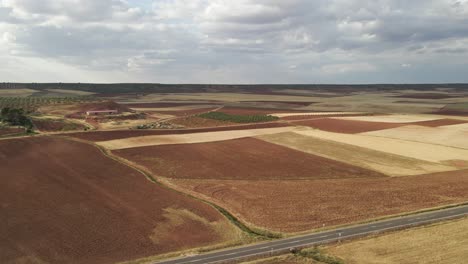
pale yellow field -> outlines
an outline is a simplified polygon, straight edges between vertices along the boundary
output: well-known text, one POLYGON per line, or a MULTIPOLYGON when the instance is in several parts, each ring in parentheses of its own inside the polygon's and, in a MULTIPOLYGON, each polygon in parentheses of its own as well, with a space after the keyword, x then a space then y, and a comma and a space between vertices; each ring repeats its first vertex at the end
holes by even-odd
POLYGON ((251 137, 268 134, 272 134, 292 131, 295 127, 280 127, 278 128, 252 129, 250 130, 223 131, 219 132, 208 132, 174 135, 167 135, 145 136, 122 139, 105 141, 98 142, 99 145, 112 150, 148 146, 175 144, 184 144, 197 143, 221 141, 240 138, 251 137))
POLYGON ((327 253, 344 259, 347 264, 435 264, 465 264, 468 260, 468 217, 461 220, 439 224, 431 226, 412 229, 397 232, 373 238, 364 239, 333 246, 327 248, 327 253))
POLYGON ((405 176, 422 174, 436 172, 456 170, 456 168, 440 164, 388 153, 383 152, 328 140, 323 140, 316 137, 302 135, 295 133, 290 132, 284 133, 258 136, 257 138, 276 144, 291 148, 297 150, 339 161, 353 165, 377 171, 385 174, 389 176, 405 176))
POLYGON ((454 126, 440 127, 429 127, 410 125, 401 127, 376 131, 361 133, 363 135, 367 135, 381 137, 401 139, 406 140, 447 146, 459 148, 468 149, 468 131, 464 130, 462 126, 452 127, 454 126))
POLYGON ((425 121, 435 120, 439 118, 429 115, 383 115, 381 116, 368 116, 346 117, 338 117, 335 119, 355 120, 373 122, 399 123, 407 123, 425 121))
POLYGON ((60 93, 74 95, 82 96, 91 95, 95 94, 96 93, 83 91, 76 90, 58 89, 46 89, 47 91, 60 93))
POLYGON ((37 90, 29 89, 0 89, 0 97, 23 97, 32 95, 34 93, 38 92, 37 90))
POLYGON ((301 135, 316 137, 322 139, 343 143, 393 154, 407 157, 417 159, 444 164, 449 163, 454 160, 468 160, 468 150, 444 146, 396 139, 370 136, 369 135, 351 134, 342 134, 329 132, 307 128, 301 128, 293 131, 301 135))

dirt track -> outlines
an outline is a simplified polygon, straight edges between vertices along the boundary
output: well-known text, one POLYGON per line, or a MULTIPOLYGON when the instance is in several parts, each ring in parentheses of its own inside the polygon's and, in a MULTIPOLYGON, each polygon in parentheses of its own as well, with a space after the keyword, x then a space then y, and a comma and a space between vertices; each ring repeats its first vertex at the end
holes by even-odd
POLYGON ((234 179, 251 180, 255 181, 269 179, 315 179, 384 177, 383 174, 351 165, 291 149, 252 138, 245 138, 219 142, 192 144, 153 146, 118 150, 113 151, 114 154, 146 167, 156 175, 171 178, 204 179, 234 179))
POLYGON ((0 221, 3 225, 0 229, 0 259, 2 263, 42 263, 41 261, 55 263, 112 263, 195 247, 210 245, 236 239, 236 229, 212 207, 151 183, 140 173, 106 157, 96 148, 86 144, 57 138, 45 137, 32 138, 0 141, 0 181, 0 221))

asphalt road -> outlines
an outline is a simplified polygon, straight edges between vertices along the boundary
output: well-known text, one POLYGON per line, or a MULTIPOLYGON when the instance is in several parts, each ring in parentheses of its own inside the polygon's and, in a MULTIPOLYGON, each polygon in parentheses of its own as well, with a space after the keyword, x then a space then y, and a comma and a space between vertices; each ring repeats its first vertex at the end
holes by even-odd
POLYGON ((288 252, 290 248, 302 248, 327 243, 336 242, 340 240, 353 238, 392 230, 407 228, 409 227, 468 216, 468 205, 451 208, 399 217, 358 225, 330 230, 322 232, 276 240, 247 246, 224 250, 203 254, 156 262, 162 264, 199 264, 222 263, 228 262, 235 263, 247 258, 263 257, 288 252))

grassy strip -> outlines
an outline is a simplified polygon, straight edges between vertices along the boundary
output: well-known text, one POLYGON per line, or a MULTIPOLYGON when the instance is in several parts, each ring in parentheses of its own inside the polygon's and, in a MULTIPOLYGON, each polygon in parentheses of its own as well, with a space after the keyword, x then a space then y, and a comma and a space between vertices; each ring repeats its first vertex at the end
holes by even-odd
POLYGON ((206 112, 208 113, 199 114, 198 117, 209 119, 224 121, 227 121, 237 123, 255 123, 264 122, 275 121, 279 119, 278 117, 269 115, 234 115, 228 114, 221 112, 206 112))
POLYGON ((332 256, 326 254, 321 250, 317 247, 307 249, 303 249, 294 254, 300 257, 312 259, 321 263, 330 264, 345 264, 342 260, 332 256))

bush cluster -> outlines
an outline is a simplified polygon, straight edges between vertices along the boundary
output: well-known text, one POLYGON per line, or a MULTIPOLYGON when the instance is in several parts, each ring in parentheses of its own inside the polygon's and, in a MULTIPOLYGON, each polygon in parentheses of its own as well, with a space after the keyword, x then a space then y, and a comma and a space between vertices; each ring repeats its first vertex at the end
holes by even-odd
POLYGON ((23 109, 17 109, 13 108, 13 109, 6 107, 8 108, 2 108, 0 114, 0 121, 9 125, 14 126, 20 126, 24 127, 27 131, 27 132, 31 132, 33 127, 32 121, 31 120, 26 114, 23 109))

